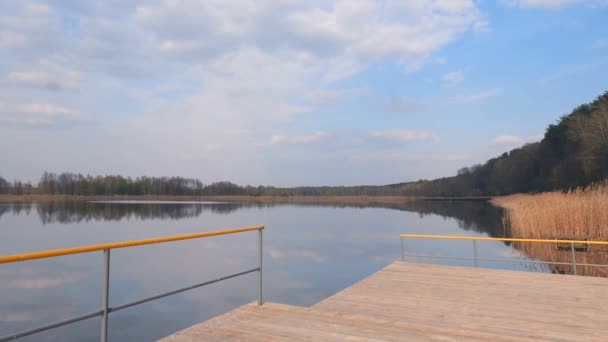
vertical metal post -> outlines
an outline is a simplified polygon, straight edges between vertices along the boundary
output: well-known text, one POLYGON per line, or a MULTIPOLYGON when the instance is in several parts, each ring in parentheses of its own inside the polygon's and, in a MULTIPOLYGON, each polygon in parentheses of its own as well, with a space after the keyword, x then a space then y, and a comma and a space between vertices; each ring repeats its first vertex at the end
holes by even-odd
POLYGON ((473 244, 474 260, 474 267, 478 267, 477 246, 476 240, 472 240, 473 244))
POLYGON ((404 248, 404 242, 402 237, 400 237, 401 247, 401 259, 403 263, 405 261, 404 248))
POLYGON ((102 310, 101 333, 101 342, 107 342, 107 334, 108 320, 109 288, 110 264, 110 251, 111 250, 107 249, 103 251, 104 253, 104 275, 102 287, 102 310))
POLYGON ((263 269, 263 258, 262 260, 263 254, 263 229, 259 229, 259 262, 258 283, 258 305, 262 305, 263 303, 263 269))
POLYGON ((572 262, 573 274, 576 275, 577 275, 576 257, 575 253, 576 253, 575 249, 575 245, 573 241, 571 244, 572 262))

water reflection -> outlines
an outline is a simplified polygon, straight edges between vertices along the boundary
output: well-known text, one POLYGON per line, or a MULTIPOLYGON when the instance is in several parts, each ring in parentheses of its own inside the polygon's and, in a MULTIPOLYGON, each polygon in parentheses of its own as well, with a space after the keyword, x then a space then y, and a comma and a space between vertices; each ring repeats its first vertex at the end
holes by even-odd
POLYGON ((451 218, 456 219, 460 228, 466 231, 473 231, 479 233, 485 233, 492 237, 508 237, 510 234, 503 224, 504 209, 492 205, 485 201, 414 201, 403 204, 399 209, 418 213, 422 218, 426 215, 438 215, 445 218, 451 218))
POLYGON ((245 208, 263 208, 271 205, 259 203, 244 203, 228 202, 216 203, 194 202, 137 202, 133 201, 101 202, 59 201, 52 201, 35 204, 28 203, 10 204, 0 204, 0 217, 4 214, 9 212, 15 215, 25 214, 29 215, 34 206, 42 224, 59 223, 68 224, 92 221, 117 221, 134 219, 141 220, 168 219, 175 220, 200 216, 205 211, 221 214, 229 214, 237 210, 245 208))
POLYGON ((34 207, 42 224, 58 223, 69 224, 91 221, 117 221, 134 219, 141 220, 168 219, 175 220, 200 216, 204 212, 210 212, 220 214, 229 214, 242 209, 259 209, 280 206, 315 207, 324 207, 338 209, 351 209, 380 208, 414 212, 419 214, 422 219, 427 215, 438 215, 444 218, 456 219, 460 228, 464 230, 487 234, 493 237, 503 237, 509 235, 502 224, 503 209, 481 201, 416 201, 400 203, 335 204, 309 202, 300 204, 249 202, 159 202, 117 201, 95 202, 67 201, 53 201, 38 203, 0 204, 0 218, 4 214, 9 212, 13 215, 29 215, 34 207))

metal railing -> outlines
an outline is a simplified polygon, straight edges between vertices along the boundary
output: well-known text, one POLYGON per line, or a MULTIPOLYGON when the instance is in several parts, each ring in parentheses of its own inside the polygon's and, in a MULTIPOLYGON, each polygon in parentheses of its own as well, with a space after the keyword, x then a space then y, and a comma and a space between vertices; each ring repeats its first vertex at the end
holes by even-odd
POLYGON ((608 264, 577 263, 576 258, 576 252, 582 249, 586 250, 588 246, 595 245, 608 246, 608 241, 571 240, 567 239, 538 239, 516 238, 496 238, 484 237, 462 236, 434 235, 417 234, 400 234, 401 250, 401 258, 403 262, 407 258, 449 259, 450 260, 465 260, 473 262, 474 267, 479 267, 479 261, 518 263, 556 265, 567 265, 572 267, 572 274, 577 275, 577 267, 587 266, 596 267, 608 267, 608 264), (523 242, 538 243, 551 243, 561 250, 571 250, 571 262, 545 261, 517 259, 518 260, 478 258, 477 241, 523 242), (453 257, 406 253, 407 249, 403 239, 429 239, 452 240, 463 240, 472 241, 473 258, 459 257, 453 257))
POLYGON ((4 256, 0 256, 0 264, 11 263, 69 255, 99 251, 103 251, 104 269, 102 292, 102 306, 100 310, 23 331, 0 337, 0 342, 11 341, 16 339, 95 317, 101 316, 101 330, 100 341, 107 342, 108 318, 110 313, 125 309, 133 306, 218 282, 254 272, 258 272, 258 305, 263 305, 262 280, 262 249, 264 225, 200 233, 156 238, 141 240, 136 240, 78 247, 4 256), (113 307, 109 306, 110 251, 114 249, 177 241, 240 233, 250 231, 258 231, 258 267, 212 280, 145 298, 113 307))

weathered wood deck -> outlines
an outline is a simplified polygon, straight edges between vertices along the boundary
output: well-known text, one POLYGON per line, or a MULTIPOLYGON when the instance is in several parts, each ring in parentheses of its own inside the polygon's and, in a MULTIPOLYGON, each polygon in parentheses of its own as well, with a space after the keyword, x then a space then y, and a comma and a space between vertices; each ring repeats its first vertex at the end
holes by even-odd
POLYGON ((270 303, 260 306, 249 304, 165 338, 164 342, 221 341, 402 341, 406 340, 443 341, 608 341, 608 279, 448 266, 396 262, 371 276, 309 308, 270 303))

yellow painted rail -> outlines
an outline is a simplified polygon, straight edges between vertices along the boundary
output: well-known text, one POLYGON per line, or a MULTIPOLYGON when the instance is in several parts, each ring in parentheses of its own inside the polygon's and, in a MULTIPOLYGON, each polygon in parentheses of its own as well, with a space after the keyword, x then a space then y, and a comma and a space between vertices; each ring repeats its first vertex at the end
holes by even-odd
POLYGON ((554 265, 568 265, 572 267, 572 274, 577 275, 577 266, 604 267, 608 267, 608 264, 581 263, 577 263, 576 256, 577 252, 588 252, 590 245, 601 246, 608 246, 608 241, 602 241, 567 239, 560 239, 556 238, 552 239, 514 238, 502 238, 484 237, 464 236, 442 235, 418 234, 400 234, 401 246, 401 258, 404 262, 406 257, 438 259, 464 260, 473 261, 473 266, 478 267, 478 262, 483 261, 520 263, 554 265), (571 262, 532 260, 523 260, 519 258, 515 260, 505 259, 483 258, 478 257, 477 241, 523 242, 536 243, 548 243, 555 244, 555 247, 559 250, 571 252, 571 262), (472 241, 473 258, 431 255, 426 255, 407 253, 404 241, 407 239, 423 239, 472 241))
POLYGON ((561 243, 559 244, 567 243, 597 245, 608 245, 608 241, 599 241, 577 240, 548 239, 539 239, 517 238, 496 238, 484 237, 462 236, 438 235, 412 234, 401 234, 400 237, 403 238, 426 239, 434 239, 457 240, 482 241, 492 241, 515 242, 528 242, 551 243, 561 243))
POLYGON ((238 233, 250 231, 257 231, 265 229, 263 225, 216 231, 204 232, 191 234, 171 236, 139 240, 135 240, 101 244, 76 247, 70 248, 51 250, 20 254, 0 256, 0 264, 17 262, 76 254, 130 247, 168 242, 208 237, 238 233))

